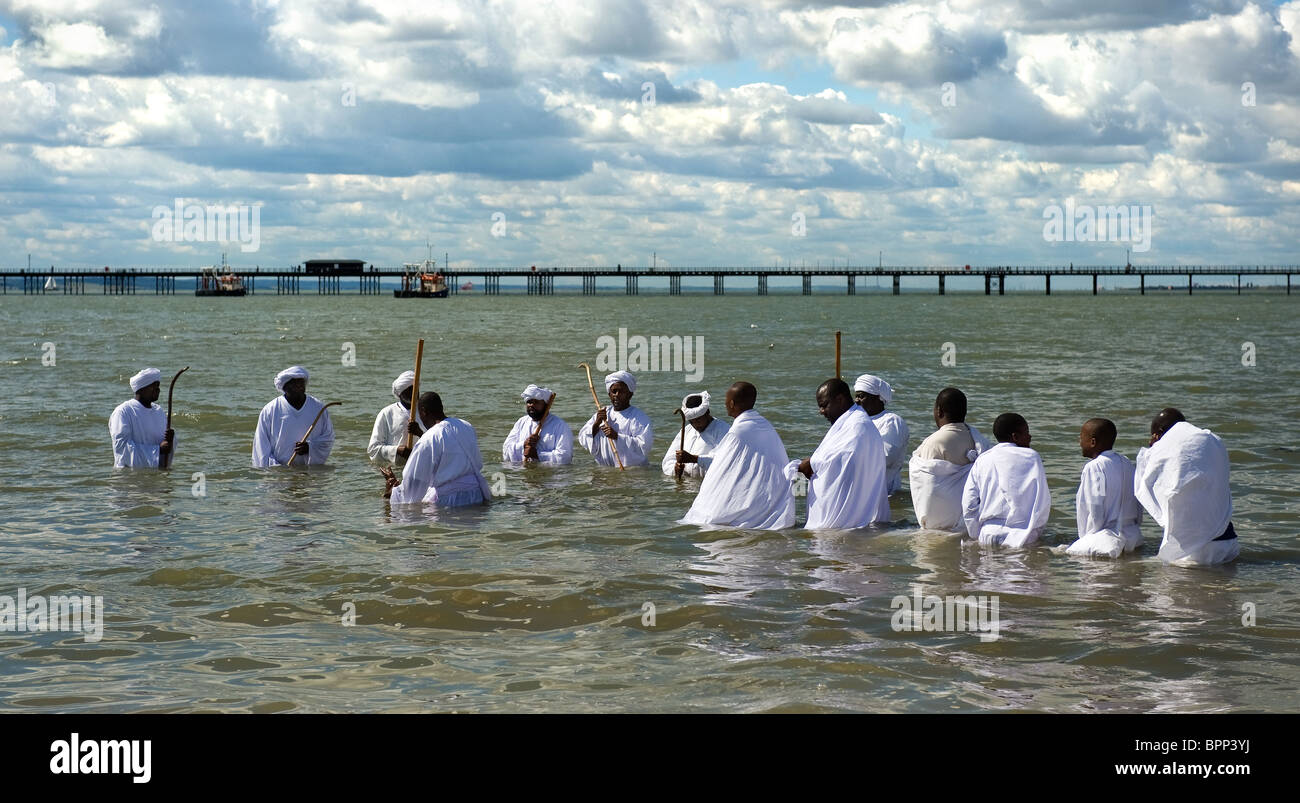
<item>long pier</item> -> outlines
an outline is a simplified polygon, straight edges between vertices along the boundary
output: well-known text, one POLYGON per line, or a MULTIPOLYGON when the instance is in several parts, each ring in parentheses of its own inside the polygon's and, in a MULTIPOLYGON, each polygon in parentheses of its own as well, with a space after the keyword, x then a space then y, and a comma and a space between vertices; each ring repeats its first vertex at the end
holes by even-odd
MULTIPOLYGON (((725 295, 727 279, 756 278, 756 295, 768 295, 771 279, 798 279, 802 295, 813 295, 814 278, 836 277, 844 280, 846 295, 858 295, 860 280, 889 280, 893 296, 901 294, 901 280, 906 277, 929 277, 936 280, 938 295, 947 294, 949 280, 982 279, 984 295, 1005 295, 1008 277, 1041 277, 1046 295, 1051 295, 1053 277, 1091 279, 1092 295, 1098 294, 1100 277, 1136 277, 1140 294, 1146 295, 1149 276, 1157 279, 1152 288, 1181 289, 1185 278, 1186 293, 1193 294, 1195 277, 1235 278, 1235 284, 1202 286, 1206 289, 1242 291, 1242 276, 1285 277, 1285 294, 1291 295, 1292 275, 1300 275, 1300 265, 1201 265, 1127 266, 1024 266, 776 268, 603 268, 577 267, 456 269, 442 273, 452 294, 459 294, 462 282, 476 282, 473 291, 486 295, 501 295, 502 279, 521 283, 519 290, 529 295, 555 295, 557 278, 581 280, 570 292, 583 295, 620 292, 634 296, 657 285, 666 285, 668 295, 682 295, 684 278, 711 278, 713 295, 725 295)), ((52 268, 38 271, 0 270, 0 294, 43 295, 138 295, 176 295, 177 280, 199 282, 200 270, 184 268, 123 268, 101 271, 52 268), (46 288, 51 276, 55 287, 46 288)), ((372 267, 359 274, 309 274, 297 269, 234 269, 249 294, 257 294, 260 279, 263 294, 296 295, 314 288, 317 295, 339 295, 345 290, 363 295, 383 295, 382 279, 400 280, 404 273, 401 269, 372 267)), ((1282 282, 1252 288, 1257 290, 1281 292, 1282 282)))

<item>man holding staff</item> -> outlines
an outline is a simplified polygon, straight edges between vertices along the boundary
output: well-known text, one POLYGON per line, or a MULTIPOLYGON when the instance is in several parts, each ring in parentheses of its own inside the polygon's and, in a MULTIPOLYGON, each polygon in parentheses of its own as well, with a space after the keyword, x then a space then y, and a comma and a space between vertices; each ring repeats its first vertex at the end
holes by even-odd
POLYGON ((503 444, 502 454, 504 462, 519 462, 534 461, 549 465, 568 465, 572 462, 573 450, 573 437, 571 427, 547 408, 555 393, 546 388, 531 384, 521 394, 526 406, 526 414, 517 420, 503 444))
POLYGON ((794 480, 799 473, 808 478, 806 529, 853 529, 890 521, 883 442, 878 430, 865 411, 853 401, 848 384, 837 377, 822 383, 816 394, 818 409, 831 425, 818 447, 808 459, 790 462, 784 471, 788 479, 794 480))
POLYGON ((626 371, 617 371, 606 376, 604 381, 612 407, 603 407, 587 421, 579 431, 579 441, 593 456, 598 464, 605 466, 617 466, 620 458, 624 467, 649 465, 649 454, 653 447, 653 435, 651 422, 646 412, 629 404, 637 385, 634 376, 626 371))
POLYGON ((302 366, 294 366, 279 373, 274 382, 276 389, 283 394, 265 405, 260 414, 254 437, 252 453, 252 467, 261 468, 288 464, 292 458, 297 465, 321 465, 326 462, 334 442, 334 433, 328 412, 321 401, 306 393, 308 373, 302 366), (308 439, 304 439, 313 422, 317 422, 308 439))
POLYGON ((432 391, 420 394, 417 409, 426 432, 415 445, 399 480, 390 468, 381 469, 386 481, 384 496, 393 504, 422 504, 449 507, 484 504, 492 498, 490 488, 482 472, 482 460, 475 431, 467 421, 446 416, 440 396, 432 391))
MULTIPOLYGON (((371 461, 379 466, 402 465, 409 456, 411 448, 405 447, 414 378, 414 371, 405 371, 392 384, 392 392, 397 401, 383 408, 376 418, 368 446, 368 454, 371 461)), ((416 439, 424 432, 417 416, 410 424, 410 432, 416 439)))
POLYGON ((685 430, 685 444, 679 448, 680 438, 673 438, 661 462, 663 473, 668 476, 674 476, 678 463, 684 466, 684 475, 698 477, 705 475, 712 461, 714 450, 730 430, 730 425, 721 419, 715 418, 710 414, 710 396, 706 390, 696 394, 689 395, 683 399, 681 409, 689 425, 685 430))
POLYGON ((161 374, 157 368, 147 368, 132 376, 129 382, 135 397, 116 407, 110 418, 109 427, 114 453, 115 467, 128 468, 158 468, 160 457, 164 459, 171 453, 174 441, 174 430, 166 428, 166 413, 155 403, 159 397, 161 374))

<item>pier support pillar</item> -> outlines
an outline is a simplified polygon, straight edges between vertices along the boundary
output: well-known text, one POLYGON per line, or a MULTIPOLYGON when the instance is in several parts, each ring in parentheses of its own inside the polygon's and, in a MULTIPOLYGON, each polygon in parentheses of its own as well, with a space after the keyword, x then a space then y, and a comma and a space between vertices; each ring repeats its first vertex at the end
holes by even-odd
POLYGON ((638 289, 637 276, 634 274, 630 274, 626 276, 626 295, 638 295, 638 289))
POLYGON ((1045 274, 1045 283, 1046 295, 1049 296, 1051 295, 1051 274, 1045 274))
POLYGON ((945 295, 945 282, 946 274, 940 274, 938 278, 938 291, 939 295, 945 295))
POLYGON ((855 277, 852 273, 847 276, 847 295, 851 296, 856 294, 855 283, 855 277))
POLYGON ((1188 276, 1188 294, 1192 296, 1193 286, 1193 275, 1189 273, 1188 276))
POLYGON ((672 275, 669 279, 669 295, 681 295, 681 279, 680 275, 672 275))
POLYGON ((999 274, 999 279, 998 283, 999 289, 999 295, 1001 296, 1005 294, 1005 274, 999 274))
POLYGON ((724 278, 723 274, 719 273, 714 275, 714 295, 724 295, 725 291, 724 278))
POLYGON ((892 278, 892 295, 900 295, 900 278, 899 274, 894 274, 892 278))
POLYGON ((768 295, 768 278, 767 274, 758 274, 757 291, 758 295, 763 296, 768 295))
POLYGON ((1145 295, 1145 273, 1140 274, 1140 295, 1145 295))
POLYGON ((1098 274, 1093 273, 1092 278, 1092 294, 1097 296, 1098 292, 1098 274))
POLYGON ((984 277, 985 281, 985 295, 991 295, 991 274, 986 273, 984 277))
POLYGON ((802 279, 802 295, 812 295, 812 277, 808 274, 803 274, 802 279))
POLYGON ((1241 276, 1239 273, 1237 276, 1237 295, 1241 295, 1241 276))

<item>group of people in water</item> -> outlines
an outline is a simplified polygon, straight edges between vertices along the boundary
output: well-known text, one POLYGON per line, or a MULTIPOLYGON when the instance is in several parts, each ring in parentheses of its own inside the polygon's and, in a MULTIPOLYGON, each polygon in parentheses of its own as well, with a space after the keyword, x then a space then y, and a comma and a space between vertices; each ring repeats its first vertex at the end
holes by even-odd
MULTIPOLYGON (((856 529, 890 522, 889 495, 899 492, 909 433, 905 420, 885 408, 894 395, 890 384, 875 375, 862 375, 851 387, 840 378, 827 379, 816 391, 817 406, 831 426, 809 458, 790 460, 777 430, 754 409, 758 392, 750 382, 736 382, 725 393, 724 407, 731 424, 713 415, 708 391, 688 394, 680 407, 683 426, 659 462, 664 475, 702 477, 697 496, 681 522, 708 527, 782 529, 795 526, 795 484, 807 480, 807 529, 856 529)), ((1152 419, 1149 442, 1133 462, 1115 451, 1116 426, 1106 418, 1091 418, 1080 427, 1079 447, 1086 462, 1075 502, 1079 537, 1066 551, 1074 555, 1115 558, 1142 545, 1140 523, 1143 508, 1164 530, 1158 557, 1176 565, 1211 565, 1233 561, 1240 551, 1233 526, 1227 450, 1217 436, 1186 421, 1180 411, 1167 407, 1152 419)), ((951 386, 938 393, 933 411, 936 428, 908 459, 909 491, 922 529, 959 532, 983 544, 1024 547, 1037 543, 1050 514, 1051 500, 1041 457, 1032 447, 1029 424, 1017 413, 1003 413, 993 422, 994 445, 966 421, 967 397, 951 386)), ((385 478, 384 496, 394 505, 458 506, 483 504, 491 499, 476 432, 468 422, 447 415, 438 393, 426 392, 413 399, 414 373, 408 370, 391 383, 395 402, 378 412, 367 452, 385 478)), ((306 392, 309 372, 296 365, 275 376, 277 395, 260 413, 252 449, 253 467, 325 464, 335 440, 327 406, 306 392)), ((638 382, 628 371, 615 371, 603 379, 610 405, 601 407, 579 428, 577 441, 602 466, 630 468, 651 465, 654 440, 650 416, 630 403, 638 382)), ((165 467, 176 440, 159 405, 161 372, 150 367, 130 378, 133 398, 116 407, 109 422, 117 467, 165 467)), ((521 392, 524 410, 502 445, 503 461, 554 466, 573 462, 573 429, 550 410, 556 394, 531 383, 521 392)))

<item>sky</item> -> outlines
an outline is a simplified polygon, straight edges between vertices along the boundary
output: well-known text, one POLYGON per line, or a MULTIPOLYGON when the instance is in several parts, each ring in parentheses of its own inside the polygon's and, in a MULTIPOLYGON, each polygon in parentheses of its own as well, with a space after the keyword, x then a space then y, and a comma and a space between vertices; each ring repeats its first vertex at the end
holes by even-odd
POLYGON ((171 4, 151 0, 0 0, 0 268, 116 266, 201 266, 219 262, 277 268, 315 258, 353 258, 388 267, 447 253, 453 266, 626 266, 885 265, 1296 264, 1300 212, 1300 4, 1227 0, 1038 0, 909 2, 552 0, 216 0, 171 4), (232 206, 243 215, 226 233, 211 224, 232 206))

